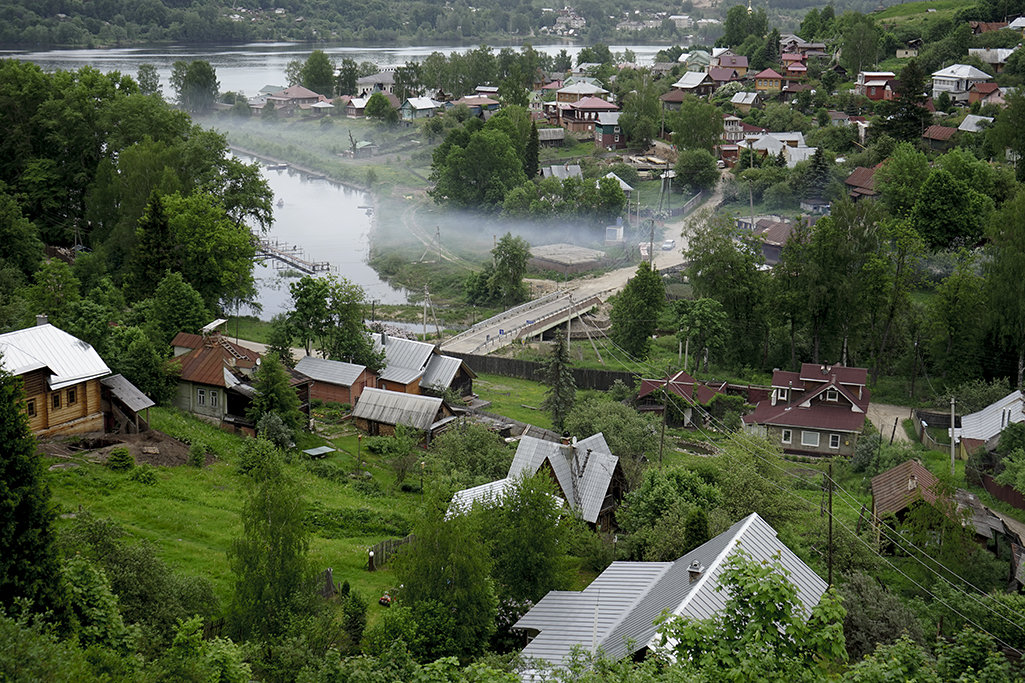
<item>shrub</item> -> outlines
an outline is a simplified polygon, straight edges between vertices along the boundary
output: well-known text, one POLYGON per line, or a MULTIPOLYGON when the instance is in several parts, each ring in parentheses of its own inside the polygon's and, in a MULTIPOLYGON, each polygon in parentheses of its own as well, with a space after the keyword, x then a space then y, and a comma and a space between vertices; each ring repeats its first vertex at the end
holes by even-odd
POLYGON ((113 471, 127 471, 134 468, 135 462, 133 457, 127 448, 123 447, 117 447, 110 451, 105 465, 113 471))
POLYGON ((132 480, 145 485, 155 485, 157 480, 156 477, 155 468, 151 465, 147 464, 143 464, 134 468, 129 475, 132 480))
POLYGON ((259 420, 257 424, 257 431, 260 437, 272 443, 279 449, 285 451, 294 446, 294 435, 292 431, 278 414, 273 412, 266 412, 259 420))
POLYGON ((196 441, 190 447, 188 463, 189 465, 197 468, 201 468, 204 466, 206 457, 207 449, 205 445, 196 441))

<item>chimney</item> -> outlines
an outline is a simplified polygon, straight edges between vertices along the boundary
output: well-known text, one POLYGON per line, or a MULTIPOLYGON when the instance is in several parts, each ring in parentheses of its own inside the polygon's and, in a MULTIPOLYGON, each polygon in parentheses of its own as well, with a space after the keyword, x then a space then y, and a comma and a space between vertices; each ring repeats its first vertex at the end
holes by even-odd
POLYGON ((698 560, 694 560, 688 568, 688 573, 691 584, 698 579, 703 573, 705 569, 698 560))
POLYGON ((917 479, 916 475, 911 475, 908 480, 907 487, 907 491, 913 491, 917 486, 917 479))
POLYGON ((387 336, 385 332, 382 330, 380 334, 381 338, 381 342, 382 346, 386 346, 386 340, 387 336))
POLYGON ((36 326, 43 326, 48 324, 48 316, 45 314, 37 314, 36 317, 36 326))

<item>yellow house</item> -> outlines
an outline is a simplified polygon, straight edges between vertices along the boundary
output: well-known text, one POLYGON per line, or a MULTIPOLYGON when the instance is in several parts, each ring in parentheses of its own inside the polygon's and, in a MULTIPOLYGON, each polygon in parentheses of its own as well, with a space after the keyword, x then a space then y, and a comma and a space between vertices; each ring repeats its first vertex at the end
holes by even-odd
POLYGON ((782 87, 783 76, 770 68, 768 68, 758 73, 755 77, 755 87, 757 92, 765 92, 780 91, 782 87))
POLYGON ((33 433, 39 436, 104 431, 104 412, 100 379, 112 373, 92 346, 45 322, 45 317, 40 317, 36 326, 0 335, 0 368, 22 379, 26 399, 25 407, 33 433))

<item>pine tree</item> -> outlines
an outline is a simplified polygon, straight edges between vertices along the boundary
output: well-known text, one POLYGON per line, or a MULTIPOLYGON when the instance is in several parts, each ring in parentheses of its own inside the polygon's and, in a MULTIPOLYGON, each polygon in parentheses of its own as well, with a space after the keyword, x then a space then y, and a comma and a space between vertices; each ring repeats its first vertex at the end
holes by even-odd
POLYGON ((21 381, 0 368, 0 607, 11 613, 15 600, 21 598, 30 600, 34 611, 42 611, 56 607, 59 597, 56 578, 59 570, 51 530, 52 516, 49 491, 43 481, 40 461, 36 454, 35 441, 29 427, 21 381))
POLYGON ((525 150, 524 167, 525 176, 529 179, 535 178, 538 174, 539 168, 539 150, 540 146, 538 130, 536 124, 532 121, 530 133, 525 150))
POLYGON ((650 346, 651 336, 655 329, 659 314, 665 302, 665 289, 661 275, 650 267, 649 262, 642 262, 635 275, 615 298, 610 315, 611 327, 611 337, 616 344, 633 357, 640 359, 646 358, 650 346))
POLYGON ((565 335, 561 328, 556 331, 554 345, 550 355, 544 366, 542 373, 543 380, 548 388, 541 407, 549 413, 555 430, 562 431, 566 417, 572 409, 575 397, 575 381, 571 370, 568 343, 565 335))
POLYGON ((138 242, 130 268, 131 291, 135 300, 139 300, 149 297, 154 291, 168 270, 179 270, 174 259, 170 225, 161 196, 154 190, 139 222, 136 233, 138 242))

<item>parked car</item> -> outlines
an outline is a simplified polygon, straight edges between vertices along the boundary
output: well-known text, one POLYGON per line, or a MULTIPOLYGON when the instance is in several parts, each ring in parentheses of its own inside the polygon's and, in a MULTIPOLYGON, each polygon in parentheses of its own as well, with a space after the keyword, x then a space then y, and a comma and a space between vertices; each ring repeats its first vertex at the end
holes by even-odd
POLYGON ((666 239, 662 244, 662 250, 669 251, 675 248, 676 244, 675 240, 671 239, 666 239))

